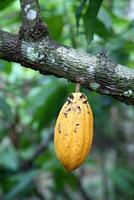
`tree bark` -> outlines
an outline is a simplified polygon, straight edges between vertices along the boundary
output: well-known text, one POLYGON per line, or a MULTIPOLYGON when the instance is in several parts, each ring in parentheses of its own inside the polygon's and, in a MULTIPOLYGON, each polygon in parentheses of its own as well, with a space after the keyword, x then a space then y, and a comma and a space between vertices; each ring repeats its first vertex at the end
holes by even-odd
POLYGON ((125 103, 134 105, 134 70, 113 62, 107 57, 106 51, 102 51, 96 56, 91 55, 57 43, 49 37, 48 32, 47 25, 42 22, 39 12, 38 1, 36 0, 21 0, 21 6, 22 10, 23 22, 18 35, 13 34, 0 30, 0 59, 6 60, 10 62, 16 62, 20 64, 25 67, 30 68, 34 70, 38 70, 41 74, 48 75, 56 75, 54 76, 65 78, 73 82, 78 82, 84 87, 100 93, 112 96, 120 101, 125 103))

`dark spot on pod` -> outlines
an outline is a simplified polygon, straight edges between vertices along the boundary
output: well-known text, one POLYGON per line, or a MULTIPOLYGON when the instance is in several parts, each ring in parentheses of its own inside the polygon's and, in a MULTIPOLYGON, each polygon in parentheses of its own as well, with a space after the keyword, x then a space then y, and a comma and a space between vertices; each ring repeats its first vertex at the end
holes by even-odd
POLYGON ((69 97, 70 99, 74 99, 74 98, 73 94, 70 94, 69 97))
POLYGON ((83 101, 84 104, 88 103, 87 102, 87 99, 83 101))
POLYGON ((66 109, 65 113, 64 111, 63 114, 65 117, 66 119, 67 117, 67 115, 70 110, 71 112, 71 108, 67 108, 69 109, 66 109))
POLYGON ((68 106, 70 103, 71 105, 71 102, 69 98, 67 101, 68 106))
POLYGON ((68 97, 67 104, 73 103, 72 102, 72 101, 74 98, 73 94, 70 94, 68 97))
POLYGON ((73 98, 74 100, 74 95, 72 94, 71 93, 68 97, 67 104, 68 104, 72 103, 73 98))
POLYGON ((80 106, 77 106, 79 112, 81 112, 81 110, 80 106))
POLYGON ((60 135, 61 133, 61 128, 59 123, 58 125, 58 131, 60 135))
POLYGON ((78 130, 79 124, 75 124, 75 127, 74 132, 76 133, 78 130))
POLYGON ((67 118, 67 112, 62 113, 64 114, 65 118, 67 118))
POLYGON ((68 108, 66 112, 72 111, 71 110, 71 108, 68 108))
POLYGON ((85 100, 85 95, 83 94, 81 94, 80 99, 84 98, 85 100))

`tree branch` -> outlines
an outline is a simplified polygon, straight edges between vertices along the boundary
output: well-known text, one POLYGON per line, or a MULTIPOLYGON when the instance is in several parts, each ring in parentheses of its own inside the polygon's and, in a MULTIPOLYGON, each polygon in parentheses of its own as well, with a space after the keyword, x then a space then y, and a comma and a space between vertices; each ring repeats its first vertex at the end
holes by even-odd
POLYGON ((109 95, 125 103, 134 105, 134 70, 121 65, 113 63, 107 56, 105 51, 102 51, 99 55, 95 56, 90 55, 65 46, 62 46, 51 40, 49 36, 42 37, 42 40, 33 42, 34 41, 30 41, 20 40, 18 35, 16 35, 2 31, 0 31, 0 59, 19 63, 23 66, 34 70, 38 70, 42 74, 49 74, 54 75, 65 78, 73 82, 80 82, 83 87, 88 88, 99 93, 109 95))
POLYGON ((45 22, 44 24, 41 18, 40 13, 38 2, 37 0, 20 0, 21 5, 22 17, 22 25, 19 32, 20 39, 31 41, 39 40, 43 37, 48 34, 47 24, 46 26, 45 22))

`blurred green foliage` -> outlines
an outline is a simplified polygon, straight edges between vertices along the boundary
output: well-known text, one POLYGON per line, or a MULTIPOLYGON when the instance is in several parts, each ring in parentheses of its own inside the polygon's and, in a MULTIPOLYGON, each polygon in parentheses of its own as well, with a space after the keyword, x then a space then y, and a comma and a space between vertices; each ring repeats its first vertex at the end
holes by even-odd
MULTIPOLYGON (((109 97, 100 95, 82 88, 82 91, 88 96, 94 115, 94 142, 91 154, 80 168, 71 174, 67 173, 56 158, 53 145, 53 132, 56 118, 69 93, 73 92, 75 85, 64 79, 59 79, 52 76, 43 76, 29 69, 26 69, 15 63, 10 63, 1 60, 0 63, 0 199, 5 200, 23 200, 54 199, 58 200, 63 199, 98 200, 134 200, 134 159, 132 150, 134 129, 134 110, 131 106, 127 106, 109 97)), ((134 66, 134 18, 129 18, 130 10, 130 1, 114 0, 103 1, 101 0, 48 0, 50 1, 39 0, 42 18, 47 22, 49 29, 50 35, 57 41, 76 48, 82 49, 90 53, 97 54, 102 48, 106 48, 113 59, 118 63, 132 67, 134 66)), ((0 2, 0 28, 15 33, 17 33, 21 24, 21 14, 19 1, 4 0, 0 2)))

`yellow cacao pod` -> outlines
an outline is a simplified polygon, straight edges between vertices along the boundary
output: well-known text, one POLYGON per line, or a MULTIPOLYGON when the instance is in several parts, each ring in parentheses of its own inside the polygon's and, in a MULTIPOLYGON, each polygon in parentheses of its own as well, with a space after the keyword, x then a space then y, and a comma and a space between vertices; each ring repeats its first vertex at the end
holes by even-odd
POLYGON ((58 158, 60 161, 68 171, 72 171, 80 166, 84 161, 90 150, 92 144, 93 134, 93 117, 91 109, 88 102, 87 97, 82 93, 78 92, 76 93, 71 93, 62 108, 57 119, 54 134, 54 141, 56 154, 58 158))

